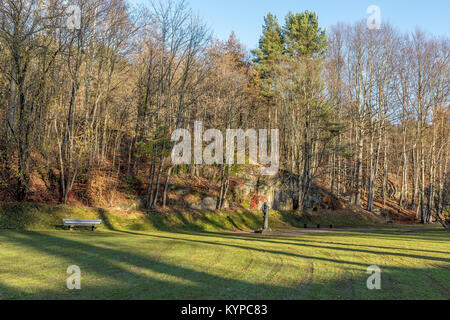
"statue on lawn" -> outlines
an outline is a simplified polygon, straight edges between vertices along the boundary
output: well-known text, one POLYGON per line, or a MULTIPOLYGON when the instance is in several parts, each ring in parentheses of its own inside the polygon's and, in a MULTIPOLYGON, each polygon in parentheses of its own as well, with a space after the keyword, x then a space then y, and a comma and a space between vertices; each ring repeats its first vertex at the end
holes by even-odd
POLYGON ((264 201, 263 207, 262 205, 262 209, 264 220, 263 231, 270 231, 269 226, 269 216, 270 208, 266 201, 265 203, 264 201))

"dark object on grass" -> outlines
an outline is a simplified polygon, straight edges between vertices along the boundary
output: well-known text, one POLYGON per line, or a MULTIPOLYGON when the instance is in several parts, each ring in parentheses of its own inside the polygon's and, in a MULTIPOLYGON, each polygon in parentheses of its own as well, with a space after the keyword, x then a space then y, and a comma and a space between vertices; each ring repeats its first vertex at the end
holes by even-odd
POLYGON ((272 234, 272 230, 271 229, 267 229, 265 230, 261 229, 254 232, 257 234, 264 234, 262 235, 267 234, 272 234))
POLYGON ((317 228, 320 229, 321 227, 320 223, 319 225, 318 223, 317 228))
POLYGON ((333 229, 333 225, 331 223, 330 228, 331 229, 333 229))
POLYGON ((304 224, 304 228, 307 229, 308 228, 307 224, 304 224))

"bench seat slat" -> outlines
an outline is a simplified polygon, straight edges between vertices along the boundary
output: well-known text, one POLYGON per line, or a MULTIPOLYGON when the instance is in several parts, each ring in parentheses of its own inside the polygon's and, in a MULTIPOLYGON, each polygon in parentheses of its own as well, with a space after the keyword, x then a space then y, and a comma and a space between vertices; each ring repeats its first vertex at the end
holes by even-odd
POLYGON ((98 226, 102 225, 102 220, 84 219, 63 219, 63 223, 64 225, 75 226, 98 226))

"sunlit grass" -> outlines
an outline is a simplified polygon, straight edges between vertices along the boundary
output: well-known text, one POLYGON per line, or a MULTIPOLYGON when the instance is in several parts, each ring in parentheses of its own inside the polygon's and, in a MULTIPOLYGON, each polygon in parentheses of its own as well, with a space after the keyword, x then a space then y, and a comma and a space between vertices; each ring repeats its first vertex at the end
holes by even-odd
MULTIPOLYGON (((92 208, 62 205, 46 205, 30 203, 10 205, 0 205, 0 229, 44 231, 53 229, 57 226, 62 224, 62 219, 102 219, 106 228, 112 230, 157 231, 204 231, 213 232, 227 230, 256 230, 262 227, 263 220, 261 212, 244 208, 219 212, 192 212, 181 208, 174 209, 168 214, 152 213, 148 215, 141 211, 128 211, 106 210, 99 208, 92 208)), ((270 224, 273 229, 288 229, 303 228, 305 223, 312 227, 317 225, 328 226, 332 223, 334 227, 365 226, 380 226, 383 221, 370 216, 339 212, 323 214, 311 213, 278 212, 272 210, 270 214, 270 224)))
POLYGON ((0 299, 253 299, 450 299, 450 233, 438 230, 415 230, 393 229, 381 231, 309 234, 286 236, 265 236, 217 233, 122 232, 57 231, 35 232, 0 231, 0 299), (79 265, 82 273, 82 290, 71 291, 66 288, 67 267, 71 265, 79 265), (366 288, 367 268, 372 265, 378 265, 382 270, 382 289, 371 291, 366 288))

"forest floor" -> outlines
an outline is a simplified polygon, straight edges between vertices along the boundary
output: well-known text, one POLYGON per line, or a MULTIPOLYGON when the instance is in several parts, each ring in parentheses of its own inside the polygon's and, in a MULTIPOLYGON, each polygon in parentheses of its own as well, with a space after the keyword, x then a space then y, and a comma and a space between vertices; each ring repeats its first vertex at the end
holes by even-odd
POLYGON ((450 233, 435 227, 417 227, 410 228, 400 227, 378 228, 367 230, 350 230, 274 235, 240 234, 225 232, 202 232, 122 231, 102 230, 95 232, 76 230, 30 231, 0 230, 0 299, 283 299, 337 299, 341 300, 362 299, 450 299, 450 233), (68 290, 66 284, 67 268, 73 265, 79 266, 81 271, 81 290, 68 290), (377 265, 381 268, 381 290, 371 290, 367 289, 368 266, 377 265))

